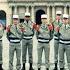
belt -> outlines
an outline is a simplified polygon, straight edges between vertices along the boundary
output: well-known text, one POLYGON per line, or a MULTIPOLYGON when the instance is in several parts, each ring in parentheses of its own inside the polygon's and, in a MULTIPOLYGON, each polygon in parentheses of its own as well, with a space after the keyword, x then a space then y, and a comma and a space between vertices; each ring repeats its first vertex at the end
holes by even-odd
POLYGON ((50 42, 46 42, 38 41, 40 43, 48 43, 50 42))

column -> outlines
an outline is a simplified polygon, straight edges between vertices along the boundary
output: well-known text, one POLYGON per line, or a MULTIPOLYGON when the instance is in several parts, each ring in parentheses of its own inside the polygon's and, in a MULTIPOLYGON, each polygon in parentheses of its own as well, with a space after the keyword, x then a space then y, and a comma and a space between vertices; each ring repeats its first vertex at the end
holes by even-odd
POLYGON ((50 13, 50 6, 47 6, 47 15, 48 19, 47 17, 48 23, 49 25, 50 13))
POLYGON ((6 21, 7 21, 6 26, 10 25, 11 23, 12 25, 12 11, 13 13, 12 9, 12 5, 11 7, 10 5, 9 10, 7 10, 6 17, 7 18, 6 21))
POLYGON ((67 14, 67 6, 64 6, 64 14, 67 14))
POLYGON ((69 16, 70 14, 70 5, 69 7, 69 16))
POLYGON ((33 22, 35 22, 35 18, 34 11, 34 6, 32 6, 31 9, 31 18, 33 22))
POLYGON ((17 6, 14 6, 14 14, 17 14, 17 6))
POLYGON ((29 6, 26 6, 26 12, 29 12, 29 6))
POLYGON ((55 6, 53 6, 52 9, 52 20, 55 20, 55 6))

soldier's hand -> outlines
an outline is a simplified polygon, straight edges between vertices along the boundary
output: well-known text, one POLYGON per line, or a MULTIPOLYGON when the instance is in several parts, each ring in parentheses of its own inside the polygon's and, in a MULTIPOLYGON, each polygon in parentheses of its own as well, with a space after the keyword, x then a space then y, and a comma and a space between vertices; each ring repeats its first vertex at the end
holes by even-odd
POLYGON ((34 22, 33 27, 33 29, 36 29, 37 26, 34 22))
POLYGON ((60 17, 56 17, 56 21, 59 22, 60 21, 60 17))
POLYGON ((39 31, 40 27, 40 25, 37 25, 37 26, 36 30, 39 31))
POLYGON ((48 29, 51 30, 53 30, 53 25, 51 23, 49 26, 48 24, 48 29))
POLYGON ((10 25, 6 27, 6 31, 9 32, 10 32, 10 25))
POLYGON ((20 28, 21 32, 25 32, 26 30, 24 28, 20 28))
POLYGON ((58 27, 55 27, 55 31, 58 32, 59 32, 60 28, 61 27, 56 26, 58 27))
POLYGON ((36 31, 39 31, 40 25, 38 25, 34 24, 33 27, 36 31))

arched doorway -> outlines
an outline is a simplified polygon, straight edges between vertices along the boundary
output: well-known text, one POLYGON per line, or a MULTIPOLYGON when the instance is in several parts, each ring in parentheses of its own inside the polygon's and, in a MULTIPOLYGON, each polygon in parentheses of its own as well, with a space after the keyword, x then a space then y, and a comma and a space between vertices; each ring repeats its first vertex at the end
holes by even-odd
POLYGON ((41 24, 41 15, 46 13, 44 12, 46 11, 44 11, 40 9, 40 11, 39 9, 36 13, 36 24, 41 24))
POLYGON ((6 15, 5 11, 1 10, 0 11, 0 21, 2 21, 2 23, 4 26, 5 28, 6 24, 6 15))

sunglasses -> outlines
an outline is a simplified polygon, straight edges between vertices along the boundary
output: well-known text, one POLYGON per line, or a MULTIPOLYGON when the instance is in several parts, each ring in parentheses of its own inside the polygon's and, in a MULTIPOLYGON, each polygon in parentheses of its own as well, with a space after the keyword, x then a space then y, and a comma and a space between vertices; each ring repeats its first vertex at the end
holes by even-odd
POLYGON ((67 20, 69 18, 64 18, 62 19, 67 20))
POLYGON ((61 16, 61 14, 56 14, 59 16, 61 16))

